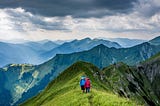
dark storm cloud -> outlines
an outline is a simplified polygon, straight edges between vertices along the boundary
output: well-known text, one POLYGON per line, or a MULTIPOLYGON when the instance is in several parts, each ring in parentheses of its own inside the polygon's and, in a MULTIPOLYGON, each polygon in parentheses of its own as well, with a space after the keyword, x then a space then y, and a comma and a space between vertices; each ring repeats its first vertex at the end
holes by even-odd
POLYGON ((63 19, 64 21, 64 17, 60 17, 56 19, 52 19, 52 20, 48 22, 49 21, 45 21, 45 17, 38 16, 30 14, 30 12, 25 12, 24 9, 20 8, 15 8, 17 9, 6 9, 3 11, 9 15, 9 17, 7 17, 7 19, 12 21, 12 26, 15 26, 11 28, 13 29, 21 32, 24 32, 28 30, 28 29, 31 30, 37 30, 37 28, 49 30, 69 30, 64 24, 63 19), (31 27, 28 27, 27 26, 27 25, 31 25, 31 27), (26 30, 26 26, 27 28, 26 30))
POLYGON ((0 1, 0 8, 14 8, 21 7, 28 11, 33 13, 34 14, 39 14, 45 16, 62 16, 71 15, 74 17, 101 17, 106 15, 110 15, 118 13, 126 13, 132 10, 133 4, 133 3, 137 1, 138 0, 2 0, 4 1, 0 1))
POLYGON ((139 0, 135 5, 134 11, 138 11, 140 15, 144 16, 145 17, 151 17, 155 15, 160 12, 160 0, 150 0, 144 1, 146 0, 139 0))
MULTIPOLYGON (((92 0, 87 0, 83 1, 79 0, 68 0, 67 2, 63 2, 56 0, 54 0, 54 3, 48 0, 46 0, 47 2, 45 3, 41 0, 38 3, 36 0, 32 1, 28 0, 28 1, 19 0, 19 1, 10 0, 5 2, 0 2, 2 4, 1 7, 13 7, 11 8, 0 9, 1 12, 3 12, 8 15, 8 20, 10 20, 10 23, 5 23, 8 25, 13 29, 21 32, 31 30, 29 31, 34 31, 38 29, 53 30, 60 30, 71 31, 75 28, 79 30, 93 30, 95 29, 107 31, 120 32, 141 31, 153 29, 157 29, 159 28, 159 24, 158 24, 160 20, 159 16, 160 12, 158 12, 160 9, 159 0, 147 0, 149 1, 139 0, 138 2, 134 2, 130 0, 113 0, 115 1, 109 0, 98 0, 100 1, 92 0), (129 14, 120 14, 121 13, 127 13, 125 12, 129 12, 129 14), (41 15, 35 15, 32 13, 39 14, 41 15), (51 17, 45 17, 47 16, 53 16, 51 17), (92 18, 93 16, 97 18, 92 18), (71 15, 72 16, 67 16, 67 15, 71 15), (106 16, 106 15, 110 15, 111 16, 106 16), (74 18, 74 17, 78 17, 79 18, 74 18), (133 4, 133 8, 131 8, 132 6, 133 4)), ((6 21, 2 21, 3 24, 6 21)), ((0 15, 3 16, 4 14, 0 15)))

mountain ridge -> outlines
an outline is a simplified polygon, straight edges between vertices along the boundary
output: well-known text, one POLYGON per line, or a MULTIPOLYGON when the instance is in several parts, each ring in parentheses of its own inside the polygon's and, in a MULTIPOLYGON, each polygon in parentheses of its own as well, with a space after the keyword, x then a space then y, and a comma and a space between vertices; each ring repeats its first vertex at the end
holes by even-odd
MULTIPOLYGON (((92 76, 89 76, 91 78, 92 82, 94 78, 98 81, 95 85, 98 84, 101 89, 102 87, 102 89, 110 92, 110 91, 114 92, 114 93, 126 98, 130 98, 131 100, 135 100, 137 101, 136 105, 140 104, 142 105, 146 104, 145 105, 155 106, 159 105, 160 101, 159 100, 160 93, 158 82, 160 81, 156 75, 156 77, 150 76, 153 78, 154 78, 152 82, 150 79, 151 78, 147 76, 148 71, 150 71, 150 69, 154 71, 156 68, 157 72, 160 68, 160 67, 158 67, 160 64, 160 53, 157 54, 150 58, 152 59, 147 60, 141 64, 135 67, 131 67, 123 63, 116 63, 107 67, 102 69, 102 71, 98 70, 99 69, 95 67, 97 66, 91 65, 91 67, 96 71, 90 71, 92 72, 92 76), (150 67, 154 67, 155 68, 150 68, 150 67), (156 66, 154 65, 155 63, 156 65, 156 66)), ((46 94, 44 92, 49 93, 47 92, 50 92, 45 90, 54 89, 51 87, 55 85, 52 83, 56 83, 60 81, 62 81, 63 82, 66 75, 62 76, 64 73, 68 75, 66 76, 71 76, 70 71, 67 69, 71 69, 74 77, 74 72, 77 72, 77 69, 79 70, 78 72, 84 70, 86 71, 85 66, 86 65, 91 63, 83 62, 76 62, 68 68, 65 70, 68 70, 69 71, 64 71, 54 80, 50 83, 42 93, 26 102, 24 103, 33 103, 33 101, 37 101, 38 104, 41 100, 39 101, 37 100, 42 99, 43 99, 43 102, 41 102, 42 104, 44 103, 48 104, 47 103, 51 105, 51 103, 57 103, 53 101, 58 99, 56 99, 57 96, 55 95, 48 95, 47 97, 53 99, 45 99, 42 97, 46 94), (78 63, 78 67, 81 69, 76 68, 74 65, 77 65, 78 63), (59 81, 57 80, 58 78, 59 80, 59 81), (37 98, 39 99, 35 99, 36 98, 37 98), (49 101, 51 100, 52 102, 49 101)), ((80 77, 81 76, 86 74, 83 73, 77 79, 77 81, 80 77)), ((96 103, 97 103, 97 101, 93 101, 96 103)), ((157 73, 157 75, 160 75, 160 74, 157 73)), ((68 98, 71 96, 67 96, 68 98)), ((105 99, 100 98, 103 100, 105 99)), ((88 74, 85 75, 87 75, 88 76, 88 74)))
POLYGON ((159 36, 155 38, 154 38, 148 42, 154 45, 160 45, 160 36, 159 36))
MULTIPOLYGON (((14 73, 12 74, 14 75, 9 78, 11 78, 14 76, 18 80, 13 80, 13 82, 10 86, 17 86, 18 83, 19 85, 18 89, 19 88, 23 90, 24 88, 25 90, 25 85, 28 85, 28 89, 23 92, 18 92, 15 94, 13 94, 17 91, 11 87, 8 88, 12 95, 11 96, 16 98, 16 103, 20 103, 29 98, 35 95, 40 91, 44 89, 47 84, 53 79, 54 79, 65 69, 77 61, 84 61, 93 63, 95 65, 100 68, 103 68, 110 65, 121 61, 132 65, 138 64, 139 62, 144 60, 148 58, 158 52, 159 52, 159 46, 152 45, 149 43, 143 43, 143 44, 130 48, 118 48, 120 49, 113 48, 109 48, 103 45, 99 45, 90 50, 82 52, 73 53, 69 54, 57 54, 55 57, 48 61, 42 64, 34 66, 32 70, 28 71, 25 73, 18 72, 18 74, 14 73), (25 80, 28 80, 32 82, 28 82, 25 80), (19 77, 19 76, 23 76, 24 77, 19 77), (18 96, 15 95, 20 95, 18 96)), ((13 68, 15 67, 10 66, 10 67, 7 71, 9 72, 8 73, 13 70, 17 70, 20 68, 18 67, 13 68)), ((10 84, 10 83, 6 81, 5 84, 10 84)), ((20 70, 22 70, 21 67, 20 70)))
POLYGON ((73 105, 82 105, 86 106, 91 105, 98 105, 98 104, 103 106, 108 105, 113 105, 117 104, 130 105, 137 104, 132 101, 128 101, 127 99, 123 98, 121 98, 111 93, 104 91, 104 86, 98 79, 98 75, 95 73, 99 73, 99 69, 93 65, 89 63, 80 61, 78 62, 77 62, 72 65, 64 71, 54 80, 46 87, 44 91, 37 96, 36 96, 23 104, 21 104, 21 106, 38 105, 54 105, 63 106, 65 102, 65 104, 66 106, 73 105), (81 93, 81 91, 79 85, 79 83, 80 77, 83 75, 89 77, 92 83, 91 93, 87 94, 88 95, 81 93), (96 100, 97 99, 102 96, 103 94, 103 98, 105 97, 109 97, 100 101, 96 100), (111 96, 113 100, 110 99, 110 100, 107 98, 111 98, 111 96), (60 103, 58 99, 60 99, 61 102, 60 103), (33 101, 37 101, 38 102, 33 102, 33 101), (65 81, 64 79, 65 77, 65 81))
POLYGON ((18 63, 24 64, 22 63, 36 64, 34 65, 40 64, 46 61, 54 56, 58 53, 71 53, 86 50, 88 50, 97 45, 103 43, 109 46, 121 47, 120 46, 120 45, 114 42, 107 41, 103 40, 92 40, 88 38, 86 38, 86 39, 70 41, 71 42, 65 42, 65 43, 60 45, 55 43, 55 42, 49 40, 39 41, 35 42, 31 41, 23 43, 14 44, 12 43, 0 42, 0 50, 1 48, 0 55, 1 62, 0 63, 0 67, 2 67, 6 65, 11 63, 15 63, 20 64, 18 63), (79 47, 76 46, 80 45, 79 46, 79 47), (89 40, 89 45, 88 43, 89 40), (53 53, 52 51, 53 48, 53 53))
POLYGON ((118 42, 116 43, 120 44, 123 48, 127 48, 135 46, 141 44, 145 42, 147 42, 147 40, 135 39, 121 38, 103 38, 110 41, 118 42))
MULTIPOLYGON (((25 63, 36 64, 34 65, 40 64, 50 59, 57 54, 66 54, 76 52, 85 51, 83 50, 88 50, 100 44, 103 44, 109 47, 123 48, 116 42, 111 42, 106 40, 100 39, 95 39, 85 38, 85 39, 69 41, 68 43, 67 41, 63 44, 56 44, 55 42, 48 40, 34 42, 30 41, 28 41, 24 43, 13 44, 13 43, 0 42, 0 50, 1 48, 0 55, 0 60, 1 58, 0 67, 1 67, 11 63, 18 63, 16 64, 23 63, 21 64, 25 63)), ((147 42, 149 43, 156 46, 160 45, 159 42, 159 37, 157 37, 147 42)))
POLYGON ((110 47, 121 48, 121 47, 118 43, 105 40, 101 39, 93 39, 93 40, 89 38, 84 38, 86 39, 76 40, 72 40, 74 41, 64 43, 58 47, 53 49, 52 50, 47 52, 43 54, 42 53, 42 57, 48 58, 53 57, 57 54, 67 54, 77 52, 79 52, 83 51, 88 50, 98 45, 103 44, 108 47, 110 47))
POLYGON ((2 67, 8 64, 13 63, 21 64, 26 63, 35 64, 39 64, 43 62, 43 60, 40 56, 40 54, 57 46, 58 45, 53 44, 53 43, 46 46, 44 42, 44 44, 42 44, 35 42, 27 42, 23 44, 14 44, 10 43, 0 42, 0 50, 1 48, 0 54, 0 58, 1 62, 0 63, 0 67, 2 67))

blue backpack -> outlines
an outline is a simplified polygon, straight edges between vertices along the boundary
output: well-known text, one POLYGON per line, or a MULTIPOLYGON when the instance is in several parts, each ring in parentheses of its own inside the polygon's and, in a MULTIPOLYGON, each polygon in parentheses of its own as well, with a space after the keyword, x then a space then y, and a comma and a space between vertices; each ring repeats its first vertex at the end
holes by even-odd
POLYGON ((85 84, 85 79, 81 79, 80 82, 80 86, 84 86, 85 84))

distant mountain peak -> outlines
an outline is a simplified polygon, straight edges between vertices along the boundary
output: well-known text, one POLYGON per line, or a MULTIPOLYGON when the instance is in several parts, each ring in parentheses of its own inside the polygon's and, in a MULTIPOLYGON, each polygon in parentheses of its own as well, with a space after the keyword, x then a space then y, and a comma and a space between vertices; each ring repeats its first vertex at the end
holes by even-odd
POLYGON ((108 40, 112 42, 116 42, 122 46, 122 47, 126 48, 135 46, 140 44, 144 42, 146 42, 146 40, 136 39, 122 38, 104 38, 102 39, 108 40))
POLYGON ((88 37, 80 40, 77 41, 82 42, 91 42, 92 40, 92 39, 88 37))
POLYGON ((47 39, 44 39, 44 40, 37 41, 38 43, 42 43, 43 44, 51 40, 47 39))
POLYGON ((151 43, 153 45, 160 45, 160 36, 157 37, 149 41, 149 43, 151 43))
POLYGON ((95 47, 96 48, 109 48, 103 44, 100 44, 95 47))
POLYGON ((157 37, 151 40, 160 39, 160 36, 157 37))
POLYGON ((85 38, 81 40, 91 40, 91 38, 87 37, 85 38))

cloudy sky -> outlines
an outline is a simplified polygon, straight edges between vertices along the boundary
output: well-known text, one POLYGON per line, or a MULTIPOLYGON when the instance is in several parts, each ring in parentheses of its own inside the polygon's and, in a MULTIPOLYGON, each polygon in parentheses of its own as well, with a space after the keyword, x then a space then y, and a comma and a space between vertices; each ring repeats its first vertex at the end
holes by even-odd
POLYGON ((150 39, 160 35, 160 0, 0 0, 0 40, 12 40, 16 39, 35 40, 51 39, 54 40, 60 39, 62 40, 75 39, 79 39, 87 37, 95 38, 99 37, 114 38, 116 37, 121 38, 150 39))

